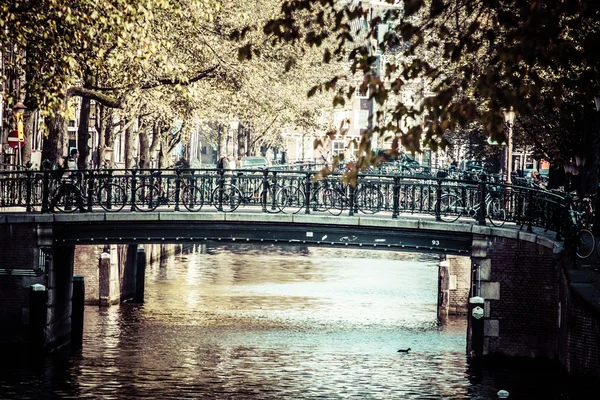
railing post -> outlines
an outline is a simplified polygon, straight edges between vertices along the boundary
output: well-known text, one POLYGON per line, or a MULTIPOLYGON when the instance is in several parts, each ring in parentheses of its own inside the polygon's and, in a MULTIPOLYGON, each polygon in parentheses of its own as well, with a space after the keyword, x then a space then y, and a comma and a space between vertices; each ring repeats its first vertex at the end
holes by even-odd
POLYGON ((486 206, 486 185, 487 177, 484 173, 480 176, 479 189, 479 207, 478 224, 482 226, 486 226, 486 211, 487 213, 486 206))
POLYGON ((49 190, 50 168, 50 162, 46 159, 43 163, 43 169, 44 167, 43 176, 43 185, 42 200, 41 213, 48 213, 50 208, 49 205, 49 195, 50 188, 49 190))
POLYGON ((265 169, 261 172, 263 173, 262 182, 261 200, 262 212, 267 212, 267 203, 268 173, 269 173, 268 169, 265 169))
MULTIPOLYGON (((175 202, 174 211, 180 211, 180 204, 181 184, 182 177, 181 174, 181 169, 177 167, 176 171, 175 192, 175 202)), ((168 194, 168 189, 167 192, 168 194)))
MULTIPOLYGON (((348 186, 349 194, 348 199, 349 205, 349 216, 353 216, 355 212, 355 206, 356 208, 355 200, 355 196, 356 186, 349 184, 348 186)), ((358 177, 357 180, 356 184, 358 185, 358 177)))
POLYGON ((442 180, 441 178, 437 178, 436 197, 435 213, 435 217, 436 221, 440 222, 441 220, 441 209, 442 189, 442 180))
POLYGON ((93 207, 94 180, 94 176, 93 171, 89 170, 84 170, 86 171, 83 171, 81 176, 84 183, 86 180, 86 174, 87 176, 87 185, 84 186, 87 187, 87 191, 86 195, 87 199, 87 211, 91 212, 93 207))
POLYGON ((110 209, 112 208, 112 194, 113 196, 112 189, 112 184, 111 186, 112 180, 112 170, 108 170, 107 172, 108 172, 106 177, 108 185, 108 189, 107 196, 108 196, 107 201, 107 208, 110 209))
POLYGON ((273 211, 277 209, 277 201, 276 197, 277 193, 277 171, 273 171, 273 183, 271 189, 271 210, 273 211))
POLYGON ((310 207, 311 187, 311 179, 310 174, 308 171, 306 174, 304 185, 305 184, 304 192, 305 214, 310 214, 310 207))
POLYGON ((528 221, 527 232, 531 233, 532 232, 533 232, 532 226, 533 220, 532 222, 533 216, 533 189, 528 190, 528 215, 527 217, 528 221))
POLYGON ((224 183, 224 169, 219 169, 218 174, 219 175, 218 182, 218 203, 217 210, 221 212, 223 211, 223 203, 224 183))
POLYGON ((33 174, 30 168, 26 172, 27 177, 26 184, 26 211, 30 213, 33 209, 31 202, 32 198, 32 190, 33 180, 32 178, 33 174))
POLYGON ((396 219, 399 215, 399 204, 400 182, 400 177, 396 175, 394 176, 393 197, 393 207, 392 218, 396 219))
POLYGON ((136 179, 137 170, 138 169, 134 168, 130 171, 132 172, 131 179, 131 200, 132 198, 131 205, 131 210, 132 212, 136 211, 135 201, 135 197, 136 185, 137 184, 136 179))

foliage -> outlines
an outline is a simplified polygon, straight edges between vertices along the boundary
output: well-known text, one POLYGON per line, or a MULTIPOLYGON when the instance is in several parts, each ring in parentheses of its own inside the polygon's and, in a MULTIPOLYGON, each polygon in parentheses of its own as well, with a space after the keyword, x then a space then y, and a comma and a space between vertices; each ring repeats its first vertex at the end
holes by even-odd
MULTIPOLYGON (((400 101, 391 105, 391 120, 381 129, 392 132, 398 141, 417 150, 421 142, 434 148, 447 145, 443 135, 477 120, 487 134, 495 141, 503 141, 504 111, 511 108, 524 118, 531 117, 541 109, 548 113, 565 109, 564 104, 579 98, 587 113, 592 111, 592 96, 600 86, 598 55, 596 48, 600 31, 600 3, 592 1, 532 0, 483 1, 477 0, 422 0, 386 1, 390 4, 399 2, 399 7, 391 7, 372 18, 370 2, 350 2, 303 0, 288 0, 282 6, 284 16, 272 20, 263 28, 280 41, 301 42, 318 45, 327 37, 335 36, 338 46, 334 52, 323 51, 326 60, 333 56, 348 56, 351 72, 359 71, 364 77, 362 89, 380 104, 385 104, 404 87, 417 80, 430 88, 431 96, 425 88, 423 101, 411 107, 400 101), (383 66, 383 74, 377 74, 377 48, 370 42, 356 43, 356 22, 368 20, 369 38, 376 40, 378 27, 384 23, 392 26, 380 47, 384 49, 400 49, 401 60, 383 66), (407 118, 421 122, 408 129, 402 122, 407 118)), ((337 91, 337 101, 345 93, 329 80, 313 90, 330 89, 337 91)))

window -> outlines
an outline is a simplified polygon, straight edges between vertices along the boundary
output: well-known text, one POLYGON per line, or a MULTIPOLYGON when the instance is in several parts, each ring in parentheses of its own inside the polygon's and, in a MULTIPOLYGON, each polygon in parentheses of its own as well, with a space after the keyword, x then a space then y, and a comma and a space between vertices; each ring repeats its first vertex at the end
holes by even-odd
POLYGON ((344 153, 345 149, 345 142, 343 141, 333 141, 332 146, 332 153, 334 156, 341 153, 344 153))
POLYGON ((359 111, 355 111, 354 122, 354 127, 357 129, 367 129, 368 127, 369 110, 360 110, 359 111))

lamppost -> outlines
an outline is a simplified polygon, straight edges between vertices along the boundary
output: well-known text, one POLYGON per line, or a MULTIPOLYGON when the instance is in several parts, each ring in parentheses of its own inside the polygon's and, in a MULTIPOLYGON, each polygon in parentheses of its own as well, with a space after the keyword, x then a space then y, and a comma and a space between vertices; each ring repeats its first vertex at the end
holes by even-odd
POLYGON ((513 125, 515 117, 515 113, 511 107, 510 111, 505 112, 505 121, 508 127, 507 143, 506 150, 506 170, 507 174, 506 183, 510 185, 512 183, 511 179, 512 171, 512 141, 513 125))

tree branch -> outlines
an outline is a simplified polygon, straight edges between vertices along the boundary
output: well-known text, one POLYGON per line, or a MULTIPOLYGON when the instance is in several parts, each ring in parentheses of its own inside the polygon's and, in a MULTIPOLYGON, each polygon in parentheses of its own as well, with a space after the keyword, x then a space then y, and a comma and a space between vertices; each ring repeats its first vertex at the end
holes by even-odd
POLYGON ((122 101, 114 96, 101 93, 95 90, 81 87, 73 87, 68 89, 67 93, 67 97, 77 96, 89 98, 107 107, 112 108, 116 108, 120 109, 123 108, 122 101))
POLYGON ((210 76, 219 66, 219 64, 216 64, 208 69, 201 72, 196 76, 186 80, 175 78, 166 78, 160 79, 154 82, 149 82, 144 84, 139 88, 144 89, 148 89, 157 87, 163 85, 188 85, 195 82, 210 76))

